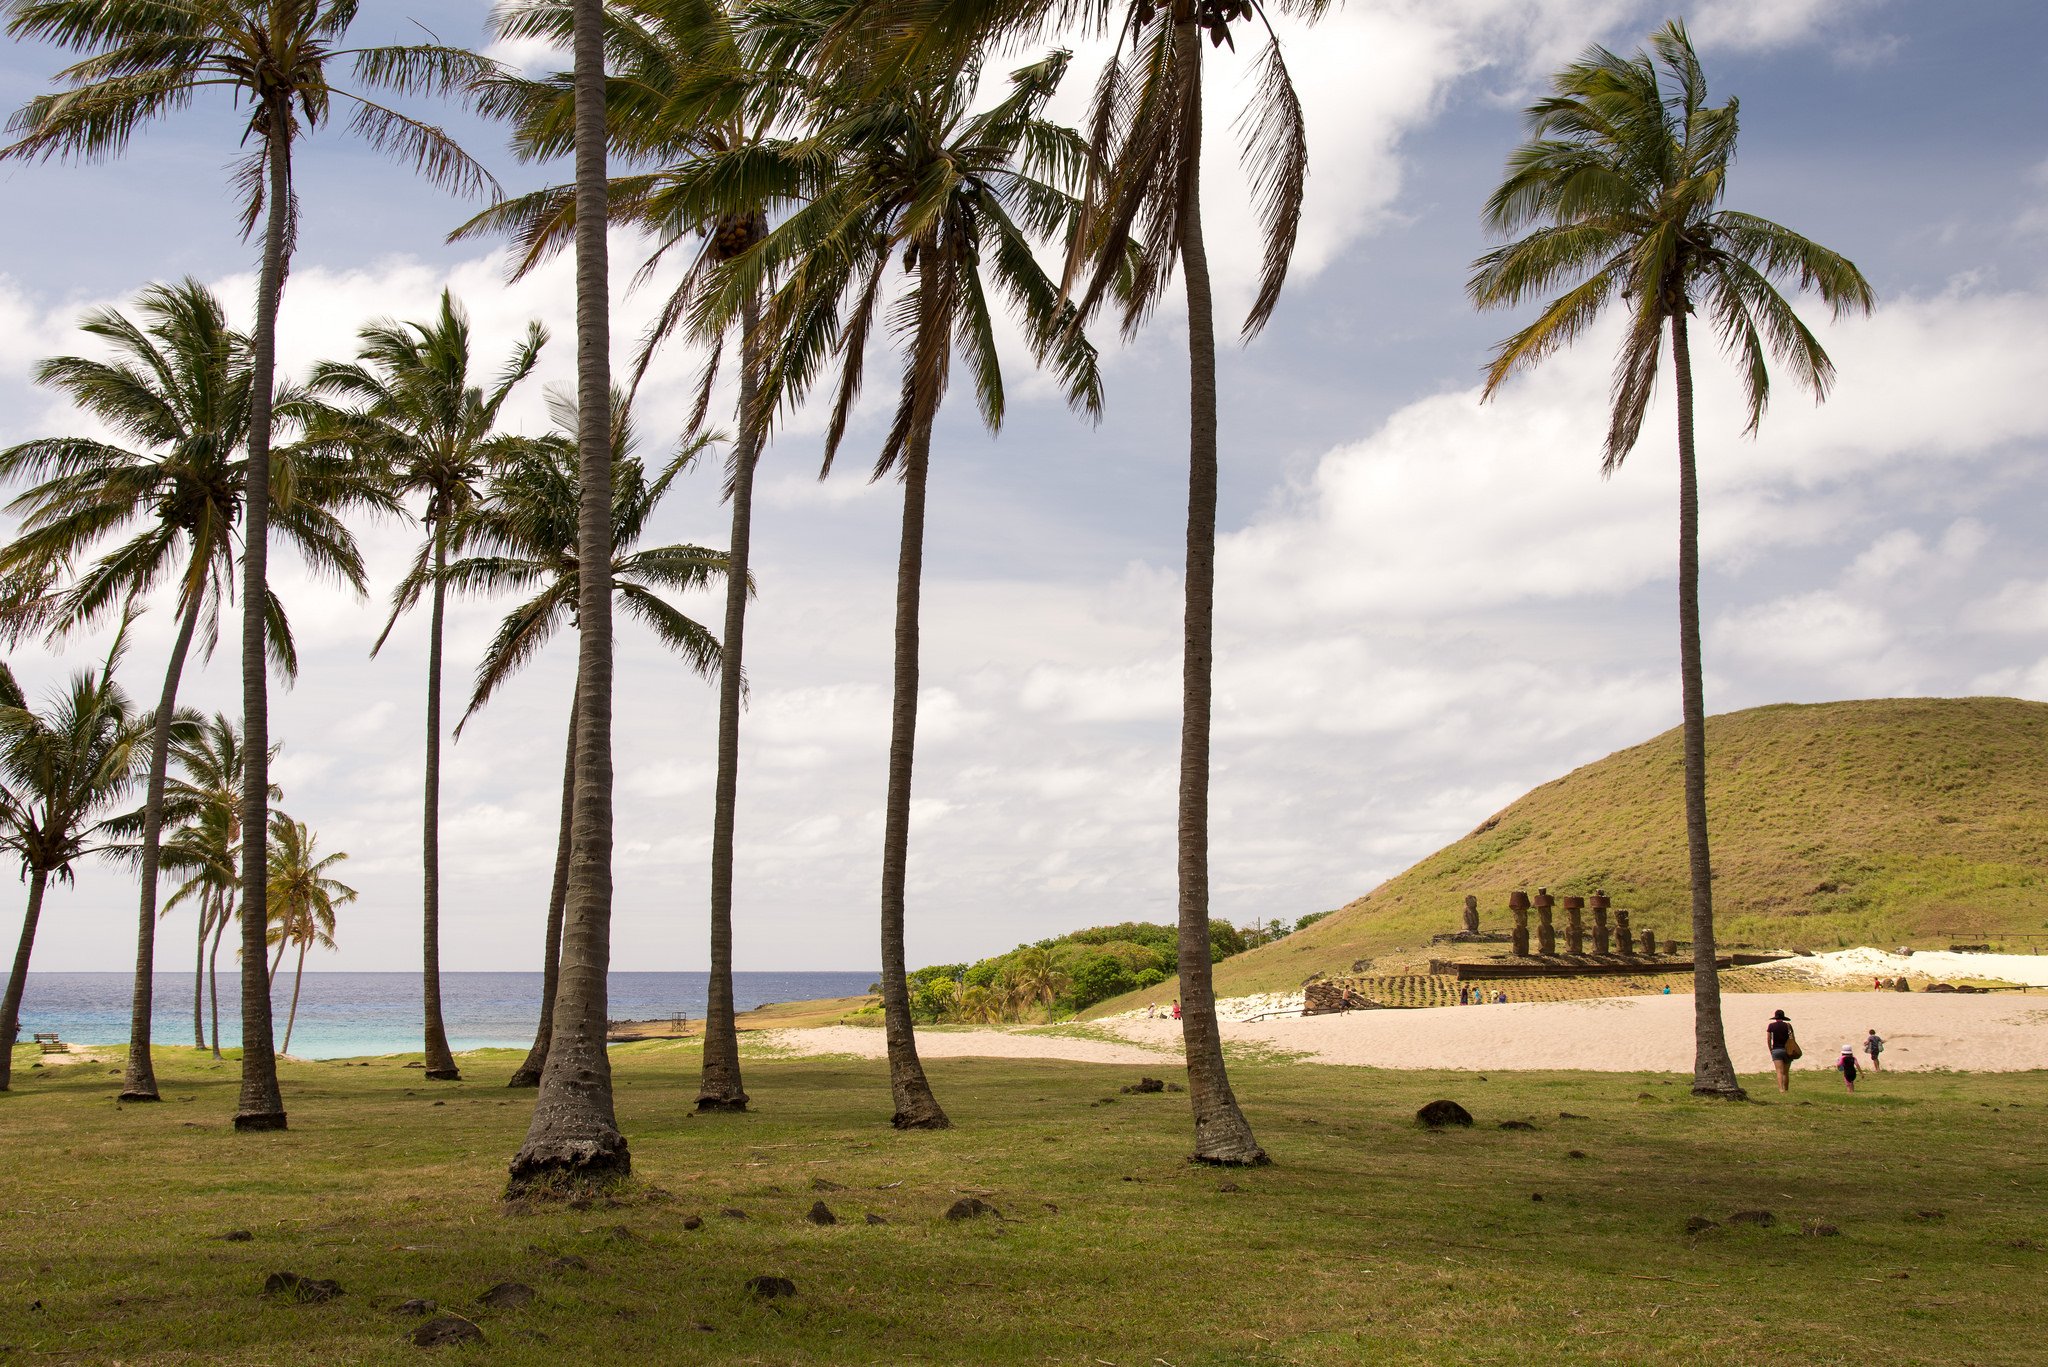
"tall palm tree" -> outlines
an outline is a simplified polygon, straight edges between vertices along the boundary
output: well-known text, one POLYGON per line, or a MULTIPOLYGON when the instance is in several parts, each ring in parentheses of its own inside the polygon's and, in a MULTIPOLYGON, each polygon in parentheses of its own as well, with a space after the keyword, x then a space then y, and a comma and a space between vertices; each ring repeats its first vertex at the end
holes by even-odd
POLYGON ((350 451, 383 472, 396 495, 424 495, 425 540, 394 597, 391 614, 371 653, 380 652, 401 614, 417 604, 423 587, 430 593, 423 819, 423 981, 425 1078, 458 1081, 460 1076, 447 1042, 440 992, 439 839, 442 676, 446 564, 452 531, 472 507, 491 470, 520 439, 496 431, 503 404, 537 364, 547 333, 534 321, 488 390, 473 382, 469 318, 445 288, 434 320, 422 323, 383 319, 360 330, 358 360, 317 364, 308 387, 317 395, 354 404, 352 409, 325 408, 314 417, 312 438, 350 451))
POLYGON ((305 823, 292 820, 281 812, 272 812, 272 839, 268 847, 270 925, 267 932, 278 945, 296 945, 298 952, 287 1028, 279 1052, 288 1053, 300 992, 306 955, 310 947, 334 949, 335 907, 357 900, 357 890, 329 876, 329 871, 349 857, 344 851, 317 858, 317 840, 305 823))
POLYGON ((1033 254, 1033 238, 1065 230, 1077 206, 1061 185, 1078 177, 1085 151, 1078 136, 1041 115, 1068 65, 1061 51, 1012 73, 1005 97, 980 113, 972 110, 979 70, 934 64, 880 88, 850 81, 820 95, 816 134, 782 153, 810 176, 807 199, 760 246, 731 262, 707 307, 732 311, 766 279, 784 278, 764 313, 760 334, 773 351, 762 372, 766 402, 794 401, 827 363, 839 368, 824 457, 828 473, 862 382, 867 344, 878 316, 902 340, 903 364, 898 405, 872 476, 900 475, 904 494, 896 599, 894 684, 881 895, 882 992, 896 1127, 941 1128, 950 1123, 930 1089, 917 1055, 904 954, 905 894, 919 671, 919 612, 927 479, 932 434, 957 347, 975 386, 981 417, 992 431, 1002 424, 1005 394, 990 302, 991 284, 1041 342, 1040 359, 1054 370, 1073 406, 1098 414, 1102 394, 1095 356, 1033 254), (889 267, 900 259, 910 280, 900 291, 890 288, 889 267))
MULTIPOLYGON (((630 1149, 617 1124, 606 1048, 612 879, 613 771, 611 736, 613 677, 610 546, 613 477, 610 435, 601 424, 585 421, 579 428, 579 495, 577 615, 579 624, 576 756, 569 885, 550 1047, 529 1129, 510 1166, 509 1194, 556 1195, 613 1181, 630 1173, 630 1149)), ((573 0, 573 124, 578 367, 577 409, 586 415, 607 411, 611 394, 606 162, 606 101, 603 0, 573 0)))
MULTIPOLYGON (((235 918, 239 889, 236 869, 241 839, 241 787, 245 753, 239 725, 225 713, 215 713, 191 738, 172 747, 178 771, 166 785, 166 816, 181 823, 164 844, 164 867, 187 874, 186 881, 164 905, 165 915, 188 899, 198 903, 201 948, 211 1019, 211 1048, 219 1056, 217 958, 223 931, 235 918), (210 946, 205 943, 209 926, 212 932, 210 946)), ((283 798, 281 789, 272 783, 267 798, 273 803, 283 798)), ((195 1029, 199 1010, 199 985, 195 982, 195 1029)), ((273 744, 269 758, 274 761, 280 747, 273 744)))
POLYGON ((129 796, 145 765, 152 719, 135 714, 113 676, 124 648, 125 624, 98 673, 79 672, 43 714, 32 710, 11 671, 0 662, 0 848, 15 852, 30 885, 18 945, 0 1007, 0 1092, 10 1087, 13 1043, 18 1032, 22 996, 46 889, 51 878, 71 882, 74 863, 88 856, 113 854, 138 824, 134 813, 111 810, 129 796))
MULTIPOLYGON (((151 285, 138 298, 139 323, 113 308, 88 313, 80 328, 112 348, 112 360, 63 355, 39 363, 37 379, 113 429, 131 446, 73 437, 41 438, 0 452, 0 478, 37 481, 8 507, 23 519, 19 536, 0 552, 0 575, 60 575, 109 540, 117 542, 66 586, 51 583, 36 614, 38 624, 52 636, 87 626, 110 611, 134 607, 165 585, 175 586, 178 623, 155 716, 139 854, 140 900, 129 1053, 121 1095, 125 1101, 158 1100, 150 1048, 158 874, 172 723, 189 648, 202 625, 207 655, 217 639, 221 608, 233 594, 235 525, 242 519, 251 382, 249 338, 229 328, 220 302, 204 285, 188 278, 178 285, 151 285)), ((286 448, 272 457, 279 474, 270 509, 276 530, 312 570, 364 591, 361 555, 337 512, 389 501, 349 463, 286 448)), ((266 593, 267 639, 275 664, 289 674, 296 666, 289 626, 276 596, 266 593)))
MULTIPOLYGON (((172 6, 149 0, 8 0, 8 33, 87 54, 56 75, 63 89, 31 99, 8 123, 18 139, 0 149, 0 158, 105 160, 121 154, 138 128, 191 104, 201 89, 220 88, 247 111, 243 141, 250 147, 233 172, 245 239, 263 224, 251 358, 243 602, 266 602, 277 313, 294 233, 293 151, 298 138, 328 120, 336 101, 351 109, 350 131, 439 184, 462 193, 496 186, 494 180, 440 129, 329 81, 329 63, 348 64, 361 87, 415 95, 466 90, 494 68, 471 52, 438 45, 344 47, 359 0, 184 0, 172 6)), ((244 725, 250 758, 245 775, 242 873, 244 963, 261 961, 265 919, 268 724, 265 614, 245 611, 242 626, 244 725)), ((255 974, 242 974, 243 1060, 235 1127, 248 1130, 284 1129, 287 1120, 273 1062, 269 996, 255 974)))
MULTIPOLYGON (((614 71, 606 93, 612 152, 622 160, 649 168, 616 175, 607 186, 612 222, 635 225, 654 239, 641 278, 685 243, 697 248, 697 263, 668 299, 639 351, 636 386, 656 350, 683 322, 705 266, 733 260, 766 234, 768 202, 790 190, 782 164, 761 152, 802 86, 794 50, 750 44, 744 17, 750 6, 691 0, 613 0, 604 7, 614 71)), ((759 320, 759 295, 740 301, 737 440, 731 451, 727 482, 732 524, 724 622, 710 879, 709 966, 698 1110, 743 1111, 749 1100, 742 1083, 732 988, 732 913, 739 733, 754 474, 768 432, 752 345, 759 320)), ((514 123, 513 146, 526 159, 563 154, 572 128, 573 74, 561 73, 541 81, 512 76, 490 84, 483 101, 488 110, 514 123)), ((515 277, 567 243, 574 229, 574 186, 556 186, 488 208, 453 236, 509 232, 522 248, 515 277)), ((564 0, 511 0, 493 13, 493 28, 500 38, 566 41, 572 30, 572 6, 564 0)), ((726 336, 709 336, 693 427, 704 418, 726 336)))
POLYGON ((1726 1047, 1717 972, 1706 802, 1705 725, 1699 621, 1698 507, 1688 318, 1702 305, 1744 373, 1750 434, 1758 429, 1769 394, 1769 358, 1779 359, 1820 402, 1835 377, 1830 358, 1774 284, 1786 280, 1816 291, 1837 316, 1873 306, 1871 286, 1849 260, 1768 220, 1720 207, 1736 147, 1739 103, 1709 104, 1705 77, 1682 22, 1672 21, 1631 58, 1597 46, 1552 78, 1552 93, 1525 111, 1530 139, 1509 156, 1506 177, 1486 202, 1485 221, 1500 236, 1535 229, 1477 260, 1467 290, 1479 308, 1514 306, 1570 286, 1496 350, 1484 392, 1489 398, 1514 371, 1532 366, 1579 335, 1615 299, 1625 300, 1628 326, 1616 364, 1602 473, 1612 475, 1635 446, 1660 370, 1662 338, 1669 334, 1676 394, 1679 480, 1679 606, 1685 802, 1695 965, 1695 1094, 1743 1097, 1726 1047))
MULTIPOLYGON (((447 566, 447 582, 467 592, 530 591, 531 595, 507 613, 477 669, 474 690, 455 734, 564 624, 573 628, 579 591, 577 434, 579 417, 569 396, 550 392, 549 403, 563 437, 528 442, 498 470, 487 497, 463 525, 464 548, 477 552, 447 566)), ((684 592, 704 587, 728 569, 724 554, 690 544, 635 550, 646 524, 677 476, 693 462, 706 441, 694 441, 651 482, 632 451, 635 441, 628 405, 616 394, 612 411, 614 482, 611 573, 619 606, 649 628, 699 676, 719 670, 719 643, 706 629, 659 596, 662 591, 684 592)), ((572 832, 575 749, 573 694, 555 867, 547 916, 540 1020, 530 1052, 507 1084, 512 1087, 537 1087, 549 1052, 572 832)))

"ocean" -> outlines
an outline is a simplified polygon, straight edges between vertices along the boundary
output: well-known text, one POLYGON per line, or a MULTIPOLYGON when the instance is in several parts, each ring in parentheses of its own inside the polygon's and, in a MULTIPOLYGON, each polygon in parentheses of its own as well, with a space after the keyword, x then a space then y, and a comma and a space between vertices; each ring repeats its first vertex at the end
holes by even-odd
MULTIPOLYGON (((295 1057, 330 1058, 414 1052, 422 1048, 423 1014, 418 973, 309 972, 305 973, 290 1050, 295 1057)), ((51 1030, 78 1045, 127 1042, 133 974, 30 972, 23 994, 20 1039, 51 1030)), ((443 1014, 453 1050, 530 1045, 538 1018, 542 975, 537 972, 443 972, 443 1014)), ((613 972, 609 977, 609 1017, 615 1020, 668 1018, 680 1013, 697 1020, 706 1009, 707 972, 613 972)), ((861 994, 879 977, 879 972, 735 972, 734 999, 740 1011, 771 1003, 861 994)), ((155 975, 152 1035, 158 1045, 191 1045, 194 974, 162 971, 155 975)), ((223 970, 219 975, 221 1044, 227 1048, 240 1043, 239 975, 223 970)), ((292 989, 291 973, 281 971, 272 991, 276 1038, 282 1042, 292 989)))

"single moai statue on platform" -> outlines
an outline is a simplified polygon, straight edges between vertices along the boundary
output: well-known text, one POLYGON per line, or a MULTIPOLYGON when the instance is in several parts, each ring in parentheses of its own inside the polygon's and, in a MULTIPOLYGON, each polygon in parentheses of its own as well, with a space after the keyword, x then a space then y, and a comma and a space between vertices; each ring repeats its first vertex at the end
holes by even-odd
POLYGON ((1635 944, 1630 924, 1630 911, 1624 908, 1616 908, 1614 912, 1617 949, 1620 954, 1633 957, 1635 948, 1635 944))
POLYGON ((1510 894, 1509 907, 1513 920, 1512 931, 1512 953, 1519 957, 1526 957, 1530 952, 1529 921, 1530 898, 1526 892, 1518 890, 1510 894))
POLYGON ((1590 900, 1594 923, 1593 931, 1595 953, 1602 955, 1609 954, 1611 947, 1611 932, 1609 924, 1609 914, 1610 900, 1604 891, 1597 891, 1590 900))
POLYGON ((1641 932, 1641 953, 1646 956, 1656 956, 1656 938, 1653 930, 1646 929, 1641 932))
POLYGON ((1479 934, 1479 913, 1477 895, 1468 895, 1464 898, 1463 921, 1464 934, 1473 935, 1479 934))
POLYGON ((1668 939, 1664 941, 1664 948, 1663 952, 1667 955, 1674 956, 1678 954, 1678 942, 1674 939, 1668 939))
POLYGON ((1562 900, 1567 919, 1567 944, 1569 954, 1576 956, 1584 954, 1584 935, 1583 912, 1585 897, 1567 894, 1562 900))
POLYGON ((1533 900, 1538 919, 1538 949, 1543 956, 1553 956, 1556 951, 1556 937, 1553 916, 1555 900, 1545 888, 1540 888, 1533 900))

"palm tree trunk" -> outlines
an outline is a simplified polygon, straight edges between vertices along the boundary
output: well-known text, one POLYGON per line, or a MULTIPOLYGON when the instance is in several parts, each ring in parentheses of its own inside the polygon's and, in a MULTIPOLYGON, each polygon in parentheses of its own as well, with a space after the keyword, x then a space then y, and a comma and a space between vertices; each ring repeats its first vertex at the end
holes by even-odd
POLYGON ((217 975, 217 959, 219 947, 226 927, 234 915, 229 894, 222 893, 217 901, 217 912, 207 969, 211 1022, 211 1047, 213 1058, 221 1058, 217 975))
POLYGON ((209 912, 212 899, 210 895, 202 898, 199 905, 196 935, 193 1016, 196 1049, 204 1049, 206 1045, 204 1010, 206 952, 210 919, 209 912))
POLYGON ((4 997, 0 997, 0 1091, 10 1090, 12 1057, 20 1022, 20 1006, 48 876, 46 870, 38 869, 31 874, 29 893, 20 936, 4 997))
POLYGON ((302 983, 304 964, 310 940, 309 938, 300 940, 298 957, 295 969, 294 988, 288 1018, 287 1029, 280 1052, 288 1055, 291 1038, 295 1024, 296 1010, 299 1000, 302 983))
POLYGON ((289 943, 288 937, 281 937, 278 944, 276 957, 270 962, 266 975, 266 989, 274 992, 275 978, 288 947, 289 943))
POLYGON ((612 609, 611 538, 612 484, 608 298, 605 75, 603 60, 603 0, 573 0, 577 312, 580 491, 578 550, 579 689, 576 776, 569 891, 563 931, 560 975, 549 1053, 528 1133, 511 1166, 508 1196, 558 1194, 623 1178, 631 1169, 628 1144, 616 1125, 606 1044, 612 877, 612 609))
POLYGON ((170 738, 181 675, 202 604, 202 596, 188 578, 189 593, 167 668, 153 727, 142 839, 136 963, 131 996, 131 1037, 119 1101, 160 1101, 151 1058, 154 953, 163 807, 170 738))
POLYGON ((740 352, 739 440, 735 451, 727 592, 721 662, 710 899, 710 963, 698 1111, 745 1111, 749 1099, 742 1086, 732 982, 732 897, 744 622, 749 582, 752 484, 763 437, 761 416, 755 412, 759 380, 754 355, 760 308, 758 297, 751 293, 743 300, 740 352))
POLYGON ((1679 477, 1679 603, 1682 697, 1683 778, 1690 878, 1695 988, 1695 1094, 1740 1099, 1745 1097, 1726 1045, 1716 955, 1706 797, 1706 735, 1699 608, 1698 499, 1693 427, 1693 398, 1687 330, 1683 312, 1672 313, 1671 324, 1678 417, 1679 477))
POLYGON ((266 653, 267 553, 276 322, 286 266, 287 223, 292 213, 290 163, 291 112, 279 98, 267 112, 268 164, 267 216, 252 343, 253 373, 244 514, 245 528, 242 662, 245 753, 242 802, 243 970, 240 974, 243 1048, 240 1093, 234 1124, 237 1130, 283 1130, 288 1124, 276 1073, 269 984, 248 966, 263 964, 268 917, 267 897, 268 737, 266 653))
POLYGON ((574 693, 566 747, 557 849, 546 921, 541 1009, 535 1039, 526 1058, 506 1084, 512 1088, 538 1087, 550 1049, 553 1013, 558 993, 561 942, 571 848, 574 797, 577 709, 574 693))
POLYGON ((1201 31, 1190 21, 1176 24, 1176 51, 1188 128, 1183 145, 1189 149, 1180 205, 1180 250, 1188 304, 1190 379, 1190 466, 1186 548, 1183 677, 1183 721, 1178 803, 1178 962, 1184 1045, 1196 1136, 1195 1159, 1216 1164, 1256 1164, 1268 1161, 1237 1103, 1226 1072, 1213 991, 1209 928, 1208 814, 1213 658, 1214 574, 1218 470, 1216 365, 1213 302, 1200 212, 1199 153, 1201 145, 1201 31))
MULTIPOLYGON (((933 1095, 918 1058, 907 986, 905 923, 908 842, 920 665, 919 614, 927 477, 935 396, 922 414, 914 418, 903 466, 904 505, 899 555, 894 643, 894 688, 888 770, 880 918, 884 1024, 894 1111, 891 1123, 898 1128, 941 1129, 951 1124, 933 1095)), ((923 312, 915 345, 920 350, 947 345, 934 314, 937 269, 933 251, 920 252, 920 290, 923 312)))
POLYGON ((436 517, 433 527, 433 580, 428 666, 427 737, 423 828, 424 904, 423 921, 424 1077, 434 1080, 460 1080, 460 1075, 447 1042, 442 1010, 439 956, 439 864, 438 831, 440 769, 440 723, 445 601, 446 516, 436 517))

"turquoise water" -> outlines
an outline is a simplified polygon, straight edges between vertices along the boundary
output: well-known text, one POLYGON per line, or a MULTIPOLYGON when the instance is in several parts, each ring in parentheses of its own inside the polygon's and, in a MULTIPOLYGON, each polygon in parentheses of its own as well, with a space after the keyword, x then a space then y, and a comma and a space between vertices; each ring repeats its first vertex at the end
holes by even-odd
MULTIPOLYGON (((290 1045, 294 1057, 327 1058, 419 1051, 424 1028, 419 974, 307 972, 290 1045)), ((20 1038, 52 1030, 74 1044, 126 1043, 133 975, 121 973, 32 973, 28 975, 22 1004, 20 1038)), ((442 974, 443 1013, 453 1050, 526 1046, 531 1043, 537 1019, 542 978, 538 972, 470 973, 442 974)), ((706 1008, 706 972, 614 972, 609 977, 609 1017, 615 1020, 669 1018, 679 1013, 698 1019, 706 1008)), ((769 1003, 861 994, 879 977, 878 972, 735 972, 734 1001, 741 1011, 769 1003)), ((193 1044, 193 973, 162 972, 155 975, 151 1034, 157 1044, 193 1044)), ((223 1048, 240 1044, 239 975, 224 971, 219 975, 220 1031, 223 1048)), ((282 973, 273 990, 276 1038, 282 1041, 293 988, 289 973, 282 973)))

